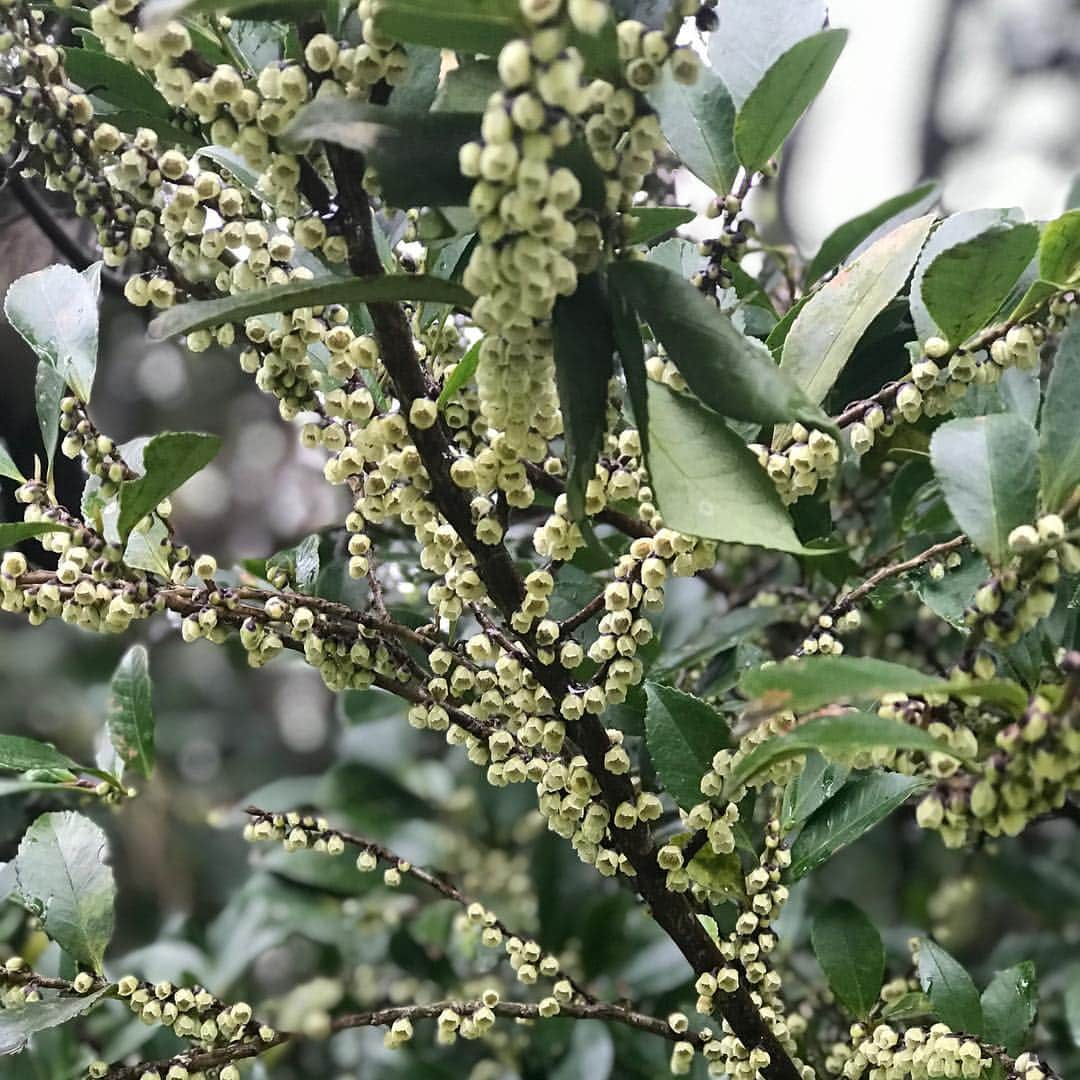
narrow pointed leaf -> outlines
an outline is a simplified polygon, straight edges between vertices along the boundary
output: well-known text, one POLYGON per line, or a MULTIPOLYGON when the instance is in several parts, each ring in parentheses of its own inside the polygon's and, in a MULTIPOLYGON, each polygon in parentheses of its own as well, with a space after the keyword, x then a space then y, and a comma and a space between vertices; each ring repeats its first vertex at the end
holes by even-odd
POLYGON ((792 880, 798 880, 833 856, 838 851, 854 842, 881 822, 913 795, 929 786, 928 780, 890 772, 873 772, 855 777, 811 815, 800 832, 792 848, 792 860, 789 872, 792 880))
POLYGON ((149 777, 154 767, 154 718, 151 701, 151 682, 149 673, 147 652, 144 646, 137 645, 129 649, 122 658, 111 679, 107 712, 107 726, 111 742, 124 766, 133 768, 145 777, 149 777))
POLYGON ((0 439, 0 477, 4 477, 15 481, 21 483, 26 479, 16 465, 3 441, 0 439))
POLYGON ((848 31, 833 29, 820 32, 797 43, 773 64, 742 105, 736 118, 734 130, 734 143, 737 156, 744 167, 753 172, 763 168, 780 147, 795 125, 825 84, 846 43, 848 31))
POLYGON ((939 195, 938 183, 930 180, 912 190, 888 199, 862 214, 840 225, 829 234, 807 267, 806 274, 807 285, 813 283, 831 268, 842 264, 863 245, 867 246, 876 235, 891 224, 898 226, 905 221, 921 216, 928 211, 939 195))
POLYGON ((730 418, 768 424, 800 420, 808 424, 828 425, 828 418, 774 363, 768 350, 760 343, 741 334, 715 304, 684 279, 663 266, 648 262, 622 262, 611 267, 609 279, 661 342, 694 393, 705 405, 730 418))
POLYGON ((615 343, 606 297, 598 275, 592 274, 581 278, 574 293, 557 301, 553 314, 554 357, 560 405, 564 421, 568 462, 567 497, 571 513, 575 520, 581 520, 585 513, 585 490, 594 473, 605 433, 609 382, 613 374, 615 343))
POLYGON ((406 300, 443 302, 465 308, 471 306, 473 297, 464 287, 456 283, 425 275, 396 274, 354 278, 332 278, 323 280, 303 281, 260 289, 217 300, 195 301, 171 308, 154 318, 149 327, 150 338, 159 340, 226 323, 239 323, 252 316, 332 304, 397 302, 406 300))
POLYGON ((56 369, 46 362, 39 362, 35 376, 35 408, 47 460, 51 467, 59 438, 59 422, 62 400, 66 392, 66 384, 64 378, 56 369))
POLYGON ((475 374, 478 364, 482 340, 477 340, 467 351, 457 364, 441 390, 437 403, 440 410, 445 408, 457 393, 468 384, 475 374))
POLYGON ((6 549, 14 546, 28 539, 52 532, 62 531, 63 532, 70 531, 68 526, 50 522, 19 522, 15 523, 0 523, 0 549, 6 549))
POLYGON ((844 369, 856 346, 874 320, 903 287, 933 224, 933 217, 929 215, 903 225, 877 242, 849 266, 844 268, 806 303, 793 323, 785 341, 780 369, 802 388, 811 402, 821 403, 844 369))
POLYGON ((1059 511, 1080 483, 1080 425, 1076 422, 1080 414, 1080 319, 1073 318, 1062 337, 1053 364, 1044 400, 1040 428, 1040 445, 1041 493, 1047 511, 1059 511))
POLYGON ((887 747, 960 756, 947 745, 920 729, 907 724, 868 713, 850 712, 815 718, 799 725, 785 735, 773 737, 743 758, 731 773, 725 784, 725 791, 736 793, 762 771, 781 761, 815 750, 826 756, 837 754, 845 756, 863 750, 887 747))
POLYGON ((627 240, 628 245, 639 245, 647 243, 694 219, 695 215, 692 210, 679 207, 641 207, 633 210, 631 215, 635 222, 627 240))

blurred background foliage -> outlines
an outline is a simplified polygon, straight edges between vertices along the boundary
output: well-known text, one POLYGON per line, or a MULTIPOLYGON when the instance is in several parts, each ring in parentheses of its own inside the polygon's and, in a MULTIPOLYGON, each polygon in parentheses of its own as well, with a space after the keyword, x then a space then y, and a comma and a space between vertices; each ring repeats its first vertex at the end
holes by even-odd
MULTIPOLYGON (((249 848, 240 839, 243 806, 316 805, 336 823, 386 842, 408 858, 444 870, 512 924, 531 929, 605 998, 627 997, 657 1016, 694 1003, 686 965, 617 883, 600 879, 543 825, 526 788, 497 790, 438 737, 409 729, 402 704, 376 691, 332 697, 314 672, 289 655, 260 672, 249 671, 239 648, 181 644, 174 627, 161 618, 135 630, 151 651, 159 764, 153 780, 118 813, 90 809, 108 828, 119 887, 118 924, 109 970, 159 978, 202 980, 222 997, 250 999, 282 1029, 298 1025, 309 1010, 392 999, 421 1000, 482 988, 498 956, 451 932, 457 910, 406 888, 388 894, 377 875, 361 876, 347 861, 249 848)), ((1070 0, 924 0, 899 6, 833 2, 833 20, 854 30, 845 58, 793 144, 781 184, 760 194, 751 215, 777 235, 795 235, 810 252, 834 224, 929 175, 942 178, 947 210, 1019 202, 1031 217, 1059 212, 1080 162, 1080 3, 1070 0)), ((782 940, 792 968, 791 1004, 830 1008, 813 996, 821 978, 807 944, 807 915, 831 896, 855 897, 885 932, 892 975, 908 973, 907 938, 930 931, 985 983, 993 971, 1028 958, 1036 961, 1042 1006, 1038 1042, 1063 1075, 1080 1075, 1080 1058, 1065 1015, 1064 988, 1080 979, 1080 822, 1058 819, 978 851, 946 852, 936 835, 916 829, 908 810, 833 859, 829 870, 797 885, 783 919, 782 940)), ((142 318, 112 292, 106 297, 95 418, 118 441, 165 429, 214 431, 225 438, 225 450, 176 500, 176 521, 186 540, 227 564, 266 556, 343 520, 342 494, 321 482, 321 455, 305 450, 227 354, 186 355, 175 343, 147 344, 142 318)), ((422 1035, 404 1054, 384 1051, 379 1031, 357 1030, 255 1067, 274 1077, 643 1078, 666 1074, 667 1046, 623 1029, 550 1020, 540 1036, 502 1024, 493 1043, 435 1047, 422 1035)), ((12 618, 0 623, 1 728, 50 741, 86 761, 100 738, 109 676, 129 640, 91 637, 55 621, 35 630, 12 618)), ((721 685, 759 652, 722 618, 723 602, 696 581, 672 589, 654 671, 704 648, 710 685, 721 685)), ((30 470, 38 442, 32 391, 34 359, 9 326, 0 327, 0 432, 22 469, 30 470)), ((29 214, 18 181, 0 192, 0 286, 63 257, 29 214)), ((91 1023, 103 1058, 137 1049, 144 1059, 172 1053, 171 1034, 138 1025, 119 1007, 91 1023)), ((39 1035, 31 1052, 3 1062, 4 1077, 55 1080, 71 1074, 78 1052, 68 1028, 39 1035)), ((10 858, 26 825, 61 801, 31 793, 0 799, 0 863, 10 858)), ((900 650, 919 623, 883 610, 865 652, 900 650)), ((0 940, 31 954, 42 946, 14 904, 0 908, 0 940)), ((389 570, 399 607, 416 595, 410 549, 403 541, 389 570)), ((59 459, 61 501, 77 504, 80 479, 72 463, 59 459)), ((335 588, 334 537, 321 542, 326 588, 335 588)), ((752 595, 755 569, 733 566, 730 579, 752 595)), ((679 177, 680 198, 695 201, 694 180, 679 177)), ((625 709, 630 744, 636 743, 633 709, 625 709)), ((34 961, 45 972, 58 961, 46 952, 34 961)), ((76 244, 85 237, 54 211, 76 244)), ((5 490, 3 520, 16 512, 5 490)))

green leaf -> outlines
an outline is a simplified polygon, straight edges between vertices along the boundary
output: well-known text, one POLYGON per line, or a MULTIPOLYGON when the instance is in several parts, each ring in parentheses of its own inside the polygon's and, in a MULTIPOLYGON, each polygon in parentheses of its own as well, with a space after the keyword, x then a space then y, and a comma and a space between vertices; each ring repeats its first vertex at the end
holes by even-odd
POLYGON ((311 0, 152 0, 140 11, 143 26, 156 27, 170 19, 185 15, 191 16, 219 12, 235 15, 240 15, 249 20, 299 20, 312 14, 311 0))
POLYGON ((149 672, 147 651, 143 645, 135 645, 126 652, 112 676, 107 711, 107 727, 112 744, 125 767, 131 766, 147 778, 151 775, 154 764, 154 718, 151 702, 151 682, 149 672))
POLYGON ((1064 993, 1064 1007, 1065 1017, 1071 1039, 1074 1046, 1080 1047, 1080 963, 1069 968, 1067 983, 1064 993))
POLYGON ((0 523, 0 549, 6 549, 14 546, 28 539, 48 533, 60 531, 65 532, 70 531, 68 526, 52 522, 33 522, 0 523))
POLYGON ((926 270, 921 285, 922 300, 944 338, 954 346, 958 346, 987 325, 1008 298, 1017 281, 1034 256, 1039 240, 1038 228, 1032 223, 996 226, 967 241, 952 246, 936 257, 926 270))
POLYGON ((713 9, 718 20, 716 30, 709 35, 708 54, 710 67, 723 79, 737 105, 741 105, 772 66, 796 43, 818 32, 827 22, 826 0, 726 0, 713 9))
POLYGON ((317 582, 321 568, 320 549, 321 537, 316 533, 306 537, 293 547, 275 553, 266 561, 266 571, 281 567, 287 573, 289 582, 296 591, 306 593, 311 592, 317 582))
POLYGON ((131 64, 123 62, 103 52, 79 48, 68 48, 65 53, 64 70, 78 86, 111 105, 124 109, 134 106, 148 115, 167 120, 172 116, 172 109, 150 80, 131 64))
POLYGON ((1017 209, 981 209, 952 215, 940 223, 925 245, 912 277, 910 292, 910 305, 912 318, 920 343, 932 336, 941 336, 942 332, 928 312, 922 296, 922 283, 927 270, 939 255, 953 246, 972 240, 988 229, 1005 224, 1023 222, 1022 212, 1017 209))
POLYGON ((66 384, 63 376, 47 363, 39 362, 35 377, 35 408, 41 432, 47 460, 51 468, 59 436, 59 422, 61 402, 66 392, 66 384))
POLYGON ((1080 412, 1080 319, 1073 318, 1062 337, 1051 370, 1042 410, 1039 453, 1041 474, 1041 492, 1046 511, 1058 511, 1068 500, 1080 481, 1080 427, 1076 424, 1080 412))
POLYGON ((1035 313, 1051 298, 1061 291, 1059 286, 1040 279, 1031 283, 1020 300, 1008 315, 1008 321, 1015 323, 1025 320, 1035 313))
POLYGON ((24 482, 26 478, 17 467, 9 452, 5 443, 0 439, 0 477, 11 479, 19 483, 24 482))
POLYGON ((831 754, 849 755, 859 751, 880 748, 904 749, 959 757, 948 745, 920 729, 902 722, 867 713, 849 712, 818 717, 801 724, 785 735, 773 737, 750 752, 732 771, 725 784, 725 791, 737 793, 758 774, 777 763, 816 749, 827 757, 831 754))
MULTIPOLYGON (((492 58, 475 59, 466 55, 458 67, 446 73, 438 88, 435 100, 431 107, 433 111, 474 113, 483 112, 491 95, 502 90, 503 85, 499 76, 496 61, 492 58)), ((395 89, 395 105, 399 107, 400 103, 395 89)))
POLYGON ((819 753, 812 751, 806 755, 806 762, 802 771, 789 782, 784 791, 781 814, 781 827, 785 833, 801 824, 825 802, 842 788, 850 774, 850 767, 845 764, 830 762, 819 753))
POLYGON ((848 35, 846 30, 833 29, 820 32, 797 43, 773 64, 754 88, 739 110, 734 127, 734 145, 739 160, 751 173, 761 170, 780 147, 799 119, 823 87, 843 49, 848 35))
POLYGON ((1008 1054, 1015 1056, 1023 1050, 1028 1033, 1035 1019, 1038 1002, 1038 988, 1035 967, 1032 962, 1023 962, 1007 969, 998 971, 981 995, 981 1006, 984 1019, 983 1033, 990 1042, 1004 1047, 1008 1054))
POLYGON ((504 44, 524 30, 519 5, 515 0, 382 0, 376 11, 375 24, 380 31, 393 39, 464 52, 496 56, 504 44))
POLYGON ((632 246, 645 244, 694 219, 695 215, 692 210, 678 207, 642 207, 631 210, 630 215, 634 223, 626 243, 632 246))
POLYGON ((105 834, 92 821, 74 812, 47 813, 36 819, 23 836, 15 861, 18 892, 23 900, 40 918, 45 933, 77 961, 101 974, 104 953, 113 932, 115 888, 112 871, 104 861, 108 850, 105 834))
POLYGON ((625 380, 632 413, 646 457, 649 451, 648 380, 645 366, 644 345, 636 314, 624 295, 618 289, 610 288, 609 301, 619 365, 625 380))
POLYGON ((1034 521, 1038 491, 1038 437, 1033 427, 1015 414, 1002 413, 988 416, 950 421, 936 430, 931 441, 931 462, 953 517, 972 542, 994 566, 1000 566, 1008 557, 1007 537, 1014 527, 1034 521))
POLYGON ((890 1022, 919 1018, 931 1015, 932 1009, 930 1001, 921 991, 909 991, 883 1007, 881 1014, 883 1020, 890 1022))
POLYGON ((1044 226, 1039 246, 1039 274, 1042 279, 1061 285, 1073 284, 1080 275, 1080 209, 1073 209, 1044 226))
POLYGON ((89 994, 66 997, 55 996, 9 1008, 0 1009, 0 1056, 17 1054, 23 1050, 32 1035, 63 1025, 83 1014, 93 1007, 110 990, 107 985, 89 994))
POLYGON ((166 432, 151 439, 146 445, 143 457, 144 475, 138 478, 121 483, 119 495, 119 514, 117 529, 121 538, 125 538, 140 520, 155 509, 162 500, 170 495, 211 461, 220 448, 221 440, 218 436, 187 432, 178 433, 166 432))
POLYGON ((366 277, 318 279, 259 289, 216 300, 190 302, 173 307, 154 318, 149 325, 149 337, 160 340, 228 322, 239 323, 252 316, 331 304, 398 302, 404 300, 445 302, 463 308, 471 307, 473 296, 461 285, 426 275, 395 274, 366 277))
POLYGON ((136 108, 123 108, 97 114, 101 120, 109 122, 123 132, 133 133, 142 126, 156 132, 162 144, 179 146, 193 152, 203 146, 204 140, 200 134, 185 130, 154 113, 145 112, 136 108))
POLYGON ((648 681, 645 685, 646 701, 646 741, 651 758, 664 787, 681 808, 688 810, 703 800, 700 788, 701 777, 710 769, 713 756, 719 750, 730 746, 730 734, 727 723, 713 708, 700 699, 673 688, 648 681))
POLYGON ((839 1001, 857 1018, 866 1019, 877 1002, 885 971, 885 956, 883 943, 875 926, 857 906, 846 900, 838 899, 832 901, 815 916, 811 930, 811 945, 831 989, 839 1001))
POLYGON ((74 761, 50 745, 28 738, 15 735, 0 735, 0 769, 21 773, 33 769, 49 769, 74 771, 80 768, 74 761))
POLYGON ((732 189, 739 167, 734 148, 735 106, 722 79, 704 67, 692 86, 681 84, 667 70, 660 84, 648 93, 649 104, 657 111, 663 133, 672 149, 686 168, 716 193, 723 194, 732 189))
POLYGON ((830 858, 838 851, 858 839, 888 816, 911 796, 929 786, 929 781, 892 772, 871 772, 856 777, 810 816, 793 845, 790 875, 793 880, 798 880, 830 858))
POLYGON ((729 429, 723 419, 690 397, 649 380, 648 385, 648 471, 666 525, 692 535, 798 553, 805 552, 774 485, 742 440, 729 429))
POLYGON ((929 181, 911 190, 888 199, 860 215, 840 225, 828 235, 806 269, 806 284, 811 284, 832 268, 845 262, 851 254, 881 231, 891 225, 898 226, 905 221, 922 215, 937 201, 939 190, 937 182, 929 181))
POLYGON ((594 473, 605 433, 609 382, 614 372, 614 336, 606 298, 599 276, 591 273, 579 279, 577 290, 570 296, 558 298, 553 313, 554 357, 560 405, 564 421, 568 462, 567 493, 570 511, 575 521, 585 516, 585 490, 594 473))
POLYGON ((849 266, 843 269, 802 307, 785 340, 780 369, 804 390, 814 404, 822 402, 839 377, 858 343, 874 320, 903 287, 934 222, 929 215, 904 224, 878 241, 849 266))
POLYGON ((983 1030, 983 1016, 978 992, 969 974, 950 954, 929 939, 922 939, 919 947, 918 974, 923 990, 929 997, 937 1017, 955 1031, 979 1036, 983 1030))
POLYGON ((768 707, 801 713, 834 704, 864 700, 874 700, 891 693, 979 696, 985 700, 1026 707, 1022 690, 1006 680, 990 680, 960 684, 895 663, 872 658, 840 656, 816 656, 790 660, 748 671, 740 679, 740 690, 748 697, 762 700, 768 707))
POLYGON ((6 294, 4 308, 10 322, 31 347, 43 363, 50 365, 82 401, 89 401, 97 360, 98 334, 97 292, 88 279, 69 266, 55 265, 15 280, 6 294))
POLYGON ((725 416, 764 424, 800 421, 817 426, 830 424, 827 417, 773 362, 768 350, 760 343, 741 334, 714 303, 677 274, 658 264, 637 261, 614 264, 609 271, 609 280, 650 327, 667 351, 692 391, 706 405, 725 416))
POLYGON ((437 400, 437 404, 440 410, 444 409, 458 392, 469 383, 475 374, 479 362, 480 348, 482 344, 482 339, 474 343, 455 366, 450 376, 446 381, 437 400))
POLYGON ((171 568, 167 554, 172 547, 168 529, 157 515, 152 515, 145 527, 140 523, 128 535, 122 560, 126 566, 136 569, 140 569, 167 579, 171 576, 171 568))
POLYGON ((284 135, 285 144, 295 148, 315 139, 359 151, 378 175, 380 187, 388 203, 397 206, 467 206, 473 182, 460 173, 458 153, 463 143, 479 138, 479 114, 446 112, 428 113, 409 112, 389 106, 374 106, 358 100, 323 98, 306 105, 297 114, 284 135))

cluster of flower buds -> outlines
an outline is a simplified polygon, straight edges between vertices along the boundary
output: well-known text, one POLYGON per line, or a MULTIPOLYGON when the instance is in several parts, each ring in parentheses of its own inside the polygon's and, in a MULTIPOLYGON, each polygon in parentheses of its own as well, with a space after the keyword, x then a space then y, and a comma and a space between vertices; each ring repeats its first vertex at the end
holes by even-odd
POLYGON ((804 496, 813 494, 822 482, 828 482, 836 475, 840 461, 840 449, 835 439, 825 431, 807 429, 800 422, 791 426, 790 439, 782 448, 772 450, 762 444, 751 444, 749 448, 756 455, 760 465, 765 469, 785 503, 792 503, 804 496))

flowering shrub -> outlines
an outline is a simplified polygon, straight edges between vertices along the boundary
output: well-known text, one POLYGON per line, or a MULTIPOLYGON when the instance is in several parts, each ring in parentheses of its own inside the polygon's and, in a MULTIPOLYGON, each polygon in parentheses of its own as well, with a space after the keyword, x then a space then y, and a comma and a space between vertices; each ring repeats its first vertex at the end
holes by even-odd
MULTIPOLYGON (((236 1079, 252 1062, 267 1075, 338 1075, 310 1045, 372 1027, 410 1063, 398 1075, 441 1075, 451 1061, 474 1077, 652 1075, 658 1046, 671 1072, 753 1080, 983 1078, 1046 1080, 1058 1045, 1035 1010, 1080 1032, 1079 978, 1040 999, 1028 956, 1001 966, 983 993, 939 941, 894 927, 886 938, 850 899, 815 900, 807 955, 793 896, 808 875, 828 879, 833 855, 908 805, 936 845, 995 853, 1038 821, 1071 814, 1080 779, 1080 643, 1070 603, 1080 571, 1080 332, 1070 321, 1080 280, 1080 210, 1037 224, 1004 210, 937 216, 932 184, 890 200, 838 229, 806 265, 757 237, 752 193, 777 175, 782 144, 829 75, 847 36, 837 28, 802 36, 768 4, 635 0, 108 1, 90 7, 3 0, 0 143, 19 169, 60 193, 97 229, 102 261, 81 271, 58 265, 16 281, 5 298, 9 320, 39 356, 36 401, 44 444, 31 477, 0 453, 24 520, 0 525, 0 608, 35 625, 54 618, 106 635, 158 618, 190 641, 241 648, 252 668, 293 652, 336 692, 400 697, 428 755, 463 756, 497 789, 521 787, 513 843, 528 852, 552 834, 591 869, 594 889, 631 907, 679 957, 675 983, 631 995, 585 941, 550 933, 550 898, 532 906, 474 870, 466 887, 367 834, 318 798, 247 808, 246 839, 308 861, 313 921, 331 864, 370 905, 323 980, 253 1006, 186 978, 182 963, 167 982, 112 970, 114 883, 103 828, 75 809, 38 816, 0 879, 17 917, 1 979, 0 1050, 36 1055, 42 1034, 65 1024, 74 1041, 62 1076, 236 1079), (350 502, 340 527, 259 562, 227 567, 185 542, 170 497, 217 454, 217 436, 173 431, 119 446, 94 422, 101 275, 119 273, 127 301, 153 312, 149 336, 228 347, 350 502), (672 199, 676 163, 715 191, 699 246, 671 234, 695 216, 672 199), (86 470, 81 506, 62 506, 52 479, 57 449, 86 470), (672 595, 696 614, 689 649, 668 638, 665 608, 672 595), (709 38, 731 39, 746 19, 763 23, 735 68, 709 38), (409 950, 366 943, 434 910, 409 950), (48 971, 18 945, 33 926, 63 955, 48 971)), ((147 651, 133 645, 113 676, 107 725, 112 751, 92 767, 24 736, 0 736, 0 762, 15 786, 129 815, 154 782, 154 728, 147 651)), ((937 911, 971 903, 964 878, 940 882, 937 911)), ((355 1075, 391 1075, 367 1060, 355 1075)))

